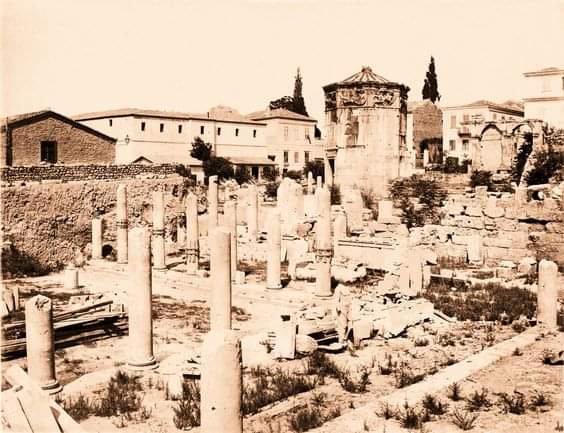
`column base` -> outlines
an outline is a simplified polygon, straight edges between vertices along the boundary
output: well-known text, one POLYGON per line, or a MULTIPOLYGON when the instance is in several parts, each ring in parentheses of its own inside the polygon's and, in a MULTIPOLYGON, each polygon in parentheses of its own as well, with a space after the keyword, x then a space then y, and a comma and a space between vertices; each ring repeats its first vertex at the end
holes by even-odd
POLYGON ((139 371, 149 370, 156 369, 159 365, 153 355, 150 359, 146 360, 148 361, 140 362, 126 361, 126 365, 125 366, 128 370, 139 371))
POLYGON ((282 285, 280 284, 273 286, 268 286, 267 284, 266 289, 269 290, 278 290, 282 289, 282 285))
POLYGON ((167 269, 166 265, 165 267, 157 267, 153 266, 152 269, 153 271, 157 271, 162 272, 167 270, 167 269))
POLYGON ((45 391, 49 394, 55 394, 60 392, 63 388, 58 381, 58 380, 55 379, 54 381, 43 384, 40 385, 41 389, 45 391))
POLYGON ((317 293, 313 295, 317 298, 324 299, 328 299, 333 297, 333 294, 317 294, 317 293))

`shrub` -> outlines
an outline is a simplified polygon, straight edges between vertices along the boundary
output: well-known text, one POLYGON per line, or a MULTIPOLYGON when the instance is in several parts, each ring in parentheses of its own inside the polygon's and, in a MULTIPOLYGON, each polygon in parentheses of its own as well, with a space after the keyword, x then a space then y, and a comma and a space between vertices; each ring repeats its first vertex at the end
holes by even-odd
POLYGON ((75 401, 71 398, 66 399, 61 402, 61 405, 66 412, 76 421, 80 421, 85 419, 95 412, 95 406, 93 402, 82 394, 79 394, 75 401))
POLYGON ((523 354, 522 350, 518 347, 516 347, 512 353, 513 356, 522 356, 523 354))
POLYGON ((326 422, 334 418, 338 417, 341 413, 339 408, 335 408, 327 413, 323 413, 323 411, 317 407, 312 407, 308 405, 304 408, 299 409, 290 419, 290 426, 293 431, 298 432, 304 432, 321 426, 326 422))
POLYGON ((447 412, 448 404, 444 403, 434 396, 430 394, 426 394, 422 401, 422 405, 426 410, 429 413, 433 415, 442 415, 447 412))
POLYGON ((418 382, 425 378, 425 373, 418 374, 414 373, 409 369, 408 369, 406 365, 403 365, 396 369, 394 373, 395 385, 398 388, 402 388, 418 382))
POLYGON ((307 360, 306 366, 306 370, 307 374, 320 376, 325 377, 339 378, 341 374, 340 370, 335 363, 329 356, 324 353, 320 351, 315 351, 307 360))
POLYGON ((442 170, 446 173, 455 173, 459 172, 459 158, 457 157, 452 157, 448 156, 450 157, 446 157, 442 170))
POLYGON ((300 181, 302 178, 302 172, 297 170, 288 170, 284 176, 285 177, 287 177, 296 181, 300 181))
POLYGON ((529 132, 524 134, 524 141, 519 148, 517 154, 516 154, 511 167, 511 178, 515 183, 519 184, 528 158, 531 153, 533 146, 533 138, 532 133, 529 132))
POLYGON ((192 157, 201 161, 208 161, 211 156, 212 145, 210 143, 206 143, 199 137, 197 135, 192 143, 192 148, 190 153, 191 157, 192 157))
POLYGON ((415 339, 414 344, 417 347, 423 347, 429 345, 429 339, 426 337, 420 336, 415 339))
POLYGON ((387 354, 386 359, 386 363, 382 365, 383 364, 378 365, 380 373, 380 374, 385 375, 389 375, 393 373, 397 366, 397 361, 393 361, 392 359, 392 355, 391 354, 387 354))
POLYGON ((467 409, 471 411, 477 411, 483 408, 487 409, 492 406, 492 404, 488 396, 488 391, 486 388, 482 388, 481 391, 477 391, 477 390, 466 399, 467 403, 467 409))
POLYGON ((474 427, 476 421, 479 415, 471 412, 467 410, 466 411, 462 411, 458 409, 455 409, 452 414, 452 420, 455 425, 461 429, 465 431, 470 430, 474 427))
POLYGON ((233 166, 230 161, 222 157, 213 157, 213 156, 203 162, 203 167, 206 178, 209 178, 210 176, 217 175, 219 181, 228 179, 233 178, 234 174, 233 166))
POLYGON ((367 386, 369 383, 369 379, 370 371, 365 368, 360 371, 360 377, 357 379, 355 379, 350 371, 348 370, 340 372, 338 378, 339 382, 344 389, 349 392, 354 393, 361 393, 366 392, 367 386))
POLYGON ((511 413, 520 415, 526 412, 525 398, 523 394, 515 390, 512 395, 505 393, 499 393, 499 402, 502 406, 502 410, 506 413, 511 413))
POLYGON ((492 174, 490 171, 482 170, 476 170, 472 172, 470 180, 470 186, 474 188, 474 187, 479 186, 487 186, 490 190, 493 184, 492 179, 492 174))
POLYGON ((245 166, 237 166, 234 172, 234 180, 240 185, 247 183, 251 181, 252 177, 248 170, 245 166))
POLYGON ((454 401, 458 401, 462 400, 461 385, 457 382, 453 382, 448 388, 448 392, 447 396, 452 400, 454 401))
POLYGON ((551 405, 551 401, 549 397, 541 391, 535 390, 533 395, 531 398, 531 406, 534 407, 538 407, 547 406, 551 405))
POLYGON ((200 425, 200 388, 198 383, 194 381, 184 381, 181 399, 177 401, 176 405, 172 407, 174 414, 173 421, 176 428, 183 430, 200 425))
POLYGON ((411 407, 406 401, 401 410, 397 411, 396 418, 400 423, 403 428, 410 429, 420 428, 422 424, 421 414, 413 407, 411 407))
POLYGON ((535 158, 533 167, 529 170, 525 176, 525 180, 528 185, 535 185, 547 183, 556 173, 561 172, 564 165, 564 152, 551 149, 534 152, 534 158, 535 158))
POLYGON ((339 185, 335 184, 334 184, 330 186, 330 196, 331 204, 334 205, 340 205, 341 203, 341 194, 339 185))
POLYGON ((380 412, 377 413, 378 416, 382 417, 387 420, 396 417, 397 409, 389 404, 390 403, 384 402, 386 403, 383 403, 380 409, 380 412))
POLYGON ((303 174, 304 178, 307 178, 308 174, 308 172, 311 172, 314 180, 317 179, 318 176, 322 176, 324 179, 324 163, 323 161, 315 160, 309 160, 305 165, 303 170, 303 174))
POLYGON ((372 210, 375 219, 377 218, 378 210, 378 202, 374 194, 371 190, 367 189, 361 189, 360 192, 363 202, 364 208, 366 208, 372 210))
POLYGON ((277 190, 280 184, 280 182, 267 182, 265 186, 265 195, 268 197, 272 198, 276 198, 277 196, 277 190))
POLYGON ((276 182, 279 176, 279 171, 277 167, 273 167, 267 166, 263 168, 262 178, 269 182, 276 182))
POLYGON ((390 185, 389 194, 390 198, 402 211, 402 220, 410 227, 417 226, 421 226, 427 223, 432 223, 437 222, 440 216, 439 210, 447 194, 437 181, 433 179, 426 179, 420 176, 414 175, 408 178, 402 178, 394 180, 390 185), (419 205, 417 210, 411 199, 414 198, 418 199, 419 205))

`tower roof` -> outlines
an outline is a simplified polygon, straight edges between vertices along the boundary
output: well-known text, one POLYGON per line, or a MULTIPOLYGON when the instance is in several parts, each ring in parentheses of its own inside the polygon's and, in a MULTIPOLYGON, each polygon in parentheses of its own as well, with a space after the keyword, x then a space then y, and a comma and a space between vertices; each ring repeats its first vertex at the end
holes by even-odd
POLYGON ((343 80, 341 83, 363 83, 370 82, 385 83, 389 83, 390 81, 383 77, 379 75, 375 74, 369 66, 363 66, 360 72, 356 73, 349 77, 343 80))

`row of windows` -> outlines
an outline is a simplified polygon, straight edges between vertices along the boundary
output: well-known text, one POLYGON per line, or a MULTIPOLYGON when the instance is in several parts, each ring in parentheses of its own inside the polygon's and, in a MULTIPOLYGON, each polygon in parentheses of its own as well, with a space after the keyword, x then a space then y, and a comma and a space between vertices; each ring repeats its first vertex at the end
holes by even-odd
MULTIPOLYGON (((452 129, 456 129, 457 127, 457 116, 453 114, 450 118, 450 128, 452 129)), ((466 114, 465 113, 462 117, 462 122, 467 124, 470 120, 470 115, 466 114)), ((492 113, 492 118, 495 122, 497 119, 497 113, 492 113)), ((510 116, 506 119, 510 121, 514 121, 516 119, 512 116, 510 116)), ((481 121, 484 118, 480 115, 476 115, 478 116, 471 116, 476 119, 478 118, 479 117, 481 121)), ((500 119, 505 122, 506 118, 505 115, 502 115, 500 119)))
MULTIPOLYGON (((284 150, 286 151, 283 152, 284 163, 287 164, 289 163, 289 151, 284 150)), ((304 163, 306 164, 309 162, 310 158, 310 152, 305 150, 304 155, 304 163)), ((294 153, 293 151, 294 157, 294 163, 299 163, 299 156, 300 152, 296 151, 294 153)))
MULTIPOLYGON (((542 85, 541 92, 544 93, 549 92, 552 90, 551 87, 551 77, 543 77, 542 81, 542 85)), ((561 82, 563 91, 564 89, 564 75, 562 78, 561 76, 562 84, 561 82)))
MULTIPOLYGON (((146 128, 146 122, 142 121, 140 124, 140 130, 145 132, 146 128)), ((159 132, 163 133, 165 125, 164 123, 159 123, 159 132)), ((182 134, 183 129, 183 125, 179 124, 177 127, 178 134, 182 134)), ((201 124, 200 129, 200 134, 205 134, 205 126, 201 124)), ((237 138, 241 129, 235 128, 234 133, 237 138)), ((217 127, 217 135, 220 136, 222 131, 222 127, 217 127)), ((257 134, 257 130, 255 128, 253 131, 253 138, 256 138, 257 134)), ((113 125, 113 119, 109 119, 109 126, 112 127, 113 125)))
MULTIPOLYGON (((469 149, 469 140, 465 140, 462 140, 462 150, 463 152, 467 152, 469 149)), ((451 151, 455 151, 456 149, 456 140, 452 139, 450 140, 449 141, 449 150, 451 151)))
MULTIPOLYGON (((284 126, 284 139, 287 141, 289 138, 289 128, 288 126, 284 126)), ((304 138, 306 139, 310 139, 309 130, 306 126, 304 129, 304 138)), ((299 137, 299 128, 297 127, 295 128, 293 128, 295 138, 298 139, 299 137)))

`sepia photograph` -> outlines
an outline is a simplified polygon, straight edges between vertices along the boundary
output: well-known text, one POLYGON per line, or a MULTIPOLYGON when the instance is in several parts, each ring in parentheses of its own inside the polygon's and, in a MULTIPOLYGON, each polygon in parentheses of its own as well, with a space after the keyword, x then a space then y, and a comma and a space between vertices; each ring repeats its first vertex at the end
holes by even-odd
POLYGON ((1 350, 0 431, 8 433, 537 433, 564 432, 564 0, 0 0, 0 136, 1 350))

